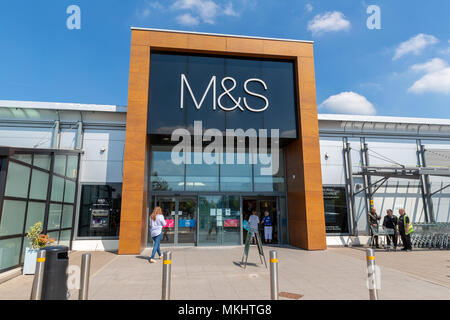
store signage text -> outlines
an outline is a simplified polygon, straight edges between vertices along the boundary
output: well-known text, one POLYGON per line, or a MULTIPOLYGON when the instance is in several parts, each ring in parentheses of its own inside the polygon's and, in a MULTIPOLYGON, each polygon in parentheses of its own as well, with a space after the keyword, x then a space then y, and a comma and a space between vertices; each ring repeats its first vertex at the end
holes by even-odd
POLYGON ((279 169, 280 152, 279 145, 279 129, 271 129, 269 138, 267 129, 248 129, 245 131, 242 129, 227 129, 224 135, 220 129, 208 129, 204 131, 202 121, 194 121, 193 135, 186 129, 182 128, 178 128, 173 131, 171 137, 171 142, 179 142, 172 148, 171 157, 172 163, 176 165, 194 164, 203 165, 213 165, 220 164, 235 165, 260 164, 260 174, 264 176, 272 176, 277 174, 279 169), (204 149, 203 142, 211 142, 204 149), (249 140, 248 147, 246 149, 246 140, 249 140), (268 141, 270 141, 270 152, 268 146, 268 141))
POLYGON ((181 87, 180 91, 181 95, 180 102, 180 109, 184 109, 185 102, 184 91, 186 87, 194 103, 197 110, 199 111, 205 101, 208 92, 212 89, 213 98, 212 105, 213 110, 217 110, 217 106, 221 109, 228 112, 238 109, 244 111, 244 107, 251 112, 264 112, 269 106, 269 101, 266 96, 252 91, 248 87, 250 83, 260 83, 266 92, 269 88, 263 80, 255 78, 251 78, 245 81, 243 85, 243 88, 246 94, 263 100, 265 104, 261 109, 254 106, 250 106, 246 97, 236 97, 232 95, 237 86, 237 81, 232 77, 226 77, 221 80, 221 85, 224 92, 217 97, 217 77, 213 75, 200 101, 198 101, 193 91, 185 74, 181 74, 181 87), (225 107, 223 104, 223 99, 227 97, 235 104, 231 107, 225 107))

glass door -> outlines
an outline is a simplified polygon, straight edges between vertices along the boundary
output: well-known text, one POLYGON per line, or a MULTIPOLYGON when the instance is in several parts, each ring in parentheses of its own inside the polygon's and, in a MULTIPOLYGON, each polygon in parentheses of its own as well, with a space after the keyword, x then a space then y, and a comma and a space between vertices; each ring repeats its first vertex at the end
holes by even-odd
MULTIPOLYGON (((248 221, 254 210, 259 218, 260 223, 258 226, 259 232, 263 241, 262 242, 275 244, 280 243, 279 234, 279 218, 278 197, 258 197, 254 198, 251 197, 247 198, 243 198, 243 210, 244 220, 248 221), (265 225, 261 223, 265 216, 267 212, 271 223, 271 228, 265 228, 265 225)), ((244 243, 247 235, 247 230, 243 230, 243 241, 244 243)))
POLYGON ((198 232, 199 234, 198 245, 239 245, 241 236, 241 221, 240 200, 240 196, 227 196, 199 196, 199 221, 198 232))
MULTIPOLYGON (((163 236, 161 240, 161 244, 175 244, 175 238, 176 233, 175 231, 176 207, 177 203, 175 198, 157 198, 156 203, 152 209, 157 206, 161 207, 164 218, 166 222, 166 227, 163 228, 163 236)), ((149 233, 148 241, 149 239, 149 244, 152 244, 152 239, 149 233)))
POLYGON ((196 244, 196 227, 197 203, 197 199, 193 198, 178 198, 177 201, 177 213, 175 221, 176 231, 176 243, 181 244, 196 244))
MULTIPOLYGON (((169 245, 188 244, 195 245, 197 240, 196 238, 197 204, 196 198, 163 197, 157 197, 155 204, 161 207, 166 223, 166 227, 163 228, 163 236, 160 243, 169 245)), ((149 243, 151 246, 152 242, 151 237, 149 235, 149 243)))

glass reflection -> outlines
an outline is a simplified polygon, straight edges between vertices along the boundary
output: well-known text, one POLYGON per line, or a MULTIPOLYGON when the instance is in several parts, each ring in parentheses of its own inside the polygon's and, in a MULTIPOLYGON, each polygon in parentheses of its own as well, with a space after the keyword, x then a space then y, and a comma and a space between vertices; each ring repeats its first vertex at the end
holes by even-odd
POLYGON ((197 152, 192 152, 187 155, 190 159, 190 164, 186 164, 186 191, 215 191, 219 190, 219 164, 208 164, 204 163, 200 164, 194 164, 195 155, 200 156, 201 158, 201 154, 197 152))
POLYGON ((151 179, 151 189, 159 191, 177 191, 184 190, 184 175, 185 169, 183 164, 179 165, 174 164, 171 159, 171 149, 168 145, 167 147, 153 147, 151 159, 152 159, 151 179))

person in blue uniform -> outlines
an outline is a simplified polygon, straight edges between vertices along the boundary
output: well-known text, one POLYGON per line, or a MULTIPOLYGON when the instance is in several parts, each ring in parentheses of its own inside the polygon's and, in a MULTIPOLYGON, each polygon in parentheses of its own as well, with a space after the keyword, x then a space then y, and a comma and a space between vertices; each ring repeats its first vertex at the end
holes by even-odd
POLYGON ((264 232, 265 242, 267 243, 271 243, 272 241, 272 231, 273 233, 272 224, 272 220, 270 216, 268 211, 265 211, 264 216, 264 217, 261 223, 264 225, 264 232))

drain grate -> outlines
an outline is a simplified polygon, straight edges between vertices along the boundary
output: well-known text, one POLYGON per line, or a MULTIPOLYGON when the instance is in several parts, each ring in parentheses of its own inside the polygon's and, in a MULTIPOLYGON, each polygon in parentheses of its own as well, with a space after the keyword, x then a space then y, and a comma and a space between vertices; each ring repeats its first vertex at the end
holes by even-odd
POLYGON ((287 292, 280 292, 279 294, 279 298, 280 297, 291 299, 298 300, 302 298, 304 296, 300 294, 291 293, 287 292))

